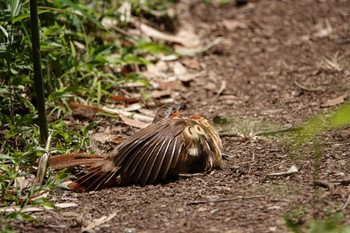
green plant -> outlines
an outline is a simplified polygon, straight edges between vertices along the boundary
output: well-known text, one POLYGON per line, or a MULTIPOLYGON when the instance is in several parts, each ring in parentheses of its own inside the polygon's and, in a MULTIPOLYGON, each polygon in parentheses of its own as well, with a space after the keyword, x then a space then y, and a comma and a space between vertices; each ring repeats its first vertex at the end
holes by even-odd
MULTIPOLYGON (((36 163, 44 153, 69 153, 79 151, 88 151, 88 132, 98 124, 99 120, 88 123, 72 124, 66 121, 71 111, 69 104, 75 102, 98 106, 108 103, 109 96, 118 90, 120 84, 127 82, 142 82, 147 86, 150 82, 136 72, 139 68, 153 62, 145 58, 148 54, 167 53, 172 53, 172 50, 163 45, 151 43, 139 38, 132 38, 126 33, 121 33, 128 28, 128 22, 122 21, 122 15, 118 10, 125 1, 108 2, 104 1, 67 0, 39 1, 41 62, 49 124, 48 128, 52 139, 48 150, 40 144, 37 105, 38 100, 34 93, 31 34, 33 30, 30 26, 29 1, 8 0, 0 2, 0 142, 0 187, 1 191, 0 202, 0 208, 15 204, 23 208, 27 205, 51 205, 49 198, 32 199, 39 193, 61 187, 61 180, 67 178, 67 174, 63 173, 53 174, 49 172, 46 177, 45 183, 41 186, 35 185, 36 163), (105 28, 101 22, 106 18, 117 19, 117 30, 105 28)), ((132 14, 141 17, 145 15, 156 20, 163 16, 154 16, 160 12, 165 13, 168 5, 172 1, 149 2, 145 4, 140 1, 130 0, 132 14)), ((20 211, 0 216, 0 223, 3 219, 32 220, 30 216, 20 211)), ((9 232, 9 228, 1 223, 3 232, 9 232)))
POLYGON ((300 206, 300 207, 289 212, 284 217, 285 224, 290 231, 294 233, 350 233, 350 225, 343 223, 343 215, 340 213, 336 213, 328 217, 324 218, 320 220, 311 220, 305 224, 303 219, 305 215, 304 207, 300 206))

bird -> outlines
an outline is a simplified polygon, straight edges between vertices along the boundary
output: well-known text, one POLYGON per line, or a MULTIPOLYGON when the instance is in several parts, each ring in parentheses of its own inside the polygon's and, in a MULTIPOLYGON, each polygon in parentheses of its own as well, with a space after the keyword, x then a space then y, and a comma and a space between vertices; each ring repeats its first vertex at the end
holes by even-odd
POLYGON ((213 169, 220 169, 222 164, 222 142, 216 129, 204 117, 198 116, 183 117, 180 113, 181 106, 176 104, 167 104, 160 107, 156 113, 152 123, 128 138, 114 150, 105 156, 101 156, 78 154, 70 154, 54 156, 49 159, 49 164, 55 169, 59 169, 74 166, 83 165, 88 166, 76 175, 77 179, 72 182, 68 187, 76 192, 93 191, 108 187, 132 185, 145 185, 166 182, 176 179, 182 174, 203 173, 211 171, 213 169))

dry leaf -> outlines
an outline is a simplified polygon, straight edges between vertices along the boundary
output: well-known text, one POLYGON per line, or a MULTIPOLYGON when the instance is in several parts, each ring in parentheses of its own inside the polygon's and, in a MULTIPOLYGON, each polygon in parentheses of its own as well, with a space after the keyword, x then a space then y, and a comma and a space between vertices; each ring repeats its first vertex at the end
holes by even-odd
POLYGON ((131 21, 135 23, 133 24, 140 29, 144 35, 152 38, 167 41, 181 44, 187 47, 191 47, 198 46, 199 44, 199 39, 197 35, 192 32, 194 31, 188 30, 184 28, 177 33, 177 35, 173 35, 165 33, 162 32, 145 24, 140 22, 136 19, 132 19, 131 21))
POLYGON ((94 220, 89 223, 86 227, 82 227, 82 232, 93 232, 93 229, 109 221, 115 217, 117 213, 116 211, 115 213, 113 213, 108 216, 103 216, 100 218, 94 220))
POLYGON ((320 23, 315 26, 315 30, 316 30, 314 34, 312 35, 318 38, 324 38, 329 36, 332 32, 332 28, 328 20, 326 20, 320 23))
POLYGON ((119 115, 124 122, 125 124, 135 127, 140 128, 144 128, 148 126, 149 124, 138 120, 129 118, 121 114, 119 115))
POLYGON ((132 104, 127 107, 122 110, 128 112, 136 111, 142 108, 142 105, 139 103, 136 103, 132 104))
POLYGON ((195 58, 190 57, 186 57, 181 59, 181 63, 185 65, 185 66, 195 70, 199 70, 201 67, 201 66, 197 59, 195 58))
POLYGON ((188 82, 198 77, 204 76, 207 73, 204 69, 202 72, 194 73, 190 73, 178 76, 177 78, 181 81, 184 82, 188 82))
POLYGON ((175 63, 174 61, 173 67, 173 71, 175 75, 184 75, 188 73, 188 72, 185 66, 180 63, 181 62, 176 61, 175 63))
POLYGON ((111 109, 106 107, 102 107, 100 110, 111 114, 115 114, 122 115, 128 117, 133 117, 133 119, 140 120, 145 122, 149 122, 153 121, 153 118, 148 116, 146 116, 139 114, 125 111, 118 109, 111 109))
MULTIPOLYGON (((0 212, 5 212, 7 213, 16 212, 20 211, 24 213, 29 212, 37 212, 54 209, 52 207, 44 206, 34 206, 28 205, 23 208, 22 208, 18 206, 4 207, 0 208, 0 212)), ((75 203, 57 203, 56 205, 55 203, 55 208, 64 208, 75 207, 78 205, 75 203)))
POLYGON ((25 176, 18 177, 14 180, 16 188, 17 187, 19 187, 20 191, 22 191, 24 189, 29 187, 34 183, 35 177, 33 174, 31 174, 27 177, 23 177, 25 176))
POLYGON ((216 38, 212 41, 206 45, 204 46, 191 47, 191 48, 175 45, 174 48, 177 53, 184 56, 194 56, 198 54, 203 53, 207 51, 217 45, 223 42, 224 42, 224 38, 220 37, 216 38))
POLYGON ((115 139, 115 134, 109 133, 95 133, 90 136, 90 140, 91 140, 95 142, 105 143, 113 140, 114 137, 115 139))
POLYGON ((149 116, 153 116, 151 117, 155 116, 156 112, 154 110, 146 109, 139 109, 139 112, 143 114, 149 116))
POLYGON ((118 95, 113 95, 109 97, 111 99, 115 101, 125 102, 130 103, 134 103, 139 101, 138 99, 134 98, 130 98, 118 95))
POLYGON ((154 98, 158 98, 166 96, 170 96, 171 94, 171 90, 169 89, 165 89, 167 90, 154 90, 149 94, 154 98))
POLYGON ((322 103, 322 107, 329 107, 341 104, 342 103, 344 103, 347 97, 347 95, 340 95, 342 96, 337 96, 339 97, 326 101, 323 105, 322 103))

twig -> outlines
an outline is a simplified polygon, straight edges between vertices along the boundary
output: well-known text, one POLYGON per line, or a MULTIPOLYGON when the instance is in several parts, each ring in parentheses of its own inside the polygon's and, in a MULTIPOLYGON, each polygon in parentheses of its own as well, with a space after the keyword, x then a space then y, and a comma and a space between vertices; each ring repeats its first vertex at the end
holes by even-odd
POLYGON ((267 177, 282 176, 288 176, 298 172, 298 168, 294 165, 292 165, 292 166, 288 171, 284 172, 279 172, 275 173, 267 174, 267 177))
POLYGON ((350 202, 350 195, 349 195, 346 202, 345 203, 342 207, 342 210, 345 210, 349 204, 350 202))
POLYGON ((346 179, 338 180, 333 180, 330 182, 337 184, 343 185, 346 186, 350 184, 350 178, 346 179))
POLYGON ((207 200, 196 201, 192 201, 185 203, 188 205, 194 205, 210 203, 228 202, 232 201, 241 200, 250 199, 266 197, 263 195, 257 195, 255 196, 239 196, 232 198, 225 199, 207 200))
POLYGON ((332 191, 336 188, 335 187, 334 183, 328 181, 322 180, 316 180, 312 183, 316 186, 317 186, 321 187, 326 188, 330 191, 332 191))
POLYGON ((315 92, 320 91, 325 91, 321 88, 313 88, 307 87, 301 84, 297 81, 295 79, 294 84, 297 86, 301 89, 305 91, 315 92))

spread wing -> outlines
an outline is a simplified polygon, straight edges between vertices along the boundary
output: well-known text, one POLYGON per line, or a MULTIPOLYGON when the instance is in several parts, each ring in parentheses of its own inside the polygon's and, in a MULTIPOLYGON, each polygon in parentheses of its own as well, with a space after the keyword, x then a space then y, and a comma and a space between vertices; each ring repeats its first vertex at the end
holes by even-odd
POLYGON ((144 185, 154 183, 159 180, 164 180, 168 174, 172 173, 184 151, 183 150, 183 139, 181 134, 186 127, 186 122, 181 119, 167 119, 153 124, 133 135, 119 147, 118 152, 113 158, 114 164, 120 168, 120 173, 121 183, 124 184, 134 183, 144 185))

